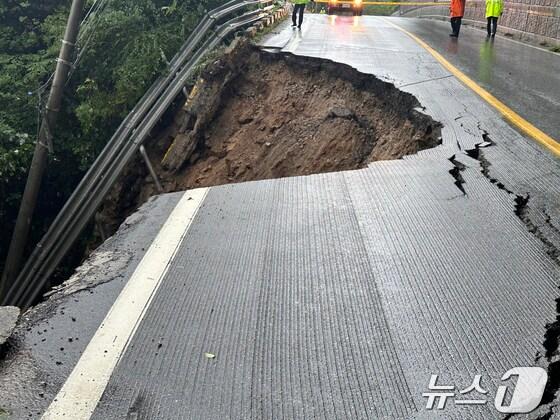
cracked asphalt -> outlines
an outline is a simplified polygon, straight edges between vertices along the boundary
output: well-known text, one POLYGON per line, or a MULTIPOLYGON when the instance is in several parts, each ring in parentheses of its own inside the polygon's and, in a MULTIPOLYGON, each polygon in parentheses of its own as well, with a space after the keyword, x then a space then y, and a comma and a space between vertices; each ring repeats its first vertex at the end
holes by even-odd
MULTIPOLYGON (((380 161, 358 170, 213 187, 208 190, 139 322, 119 358, 90 417, 97 419, 242 419, 317 418, 422 419, 505 418, 493 405, 502 374, 517 366, 549 366, 551 345, 544 345, 548 324, 556 321, 559 273, 557 248, 560 243, 560 161, 505 122, 497 112, 448 73, 429 53, 383 18, 307 16, 301 34, 284 25, 261 42, 269 50, 336 60, 391 82, 416 96, 426 112, 442 124, 442 145, 396 161, 380 161), (433 374, 438 375, 438 385, 453 385, 455 394, 443 410, 428 410, 424 395, 433 374), (464 406, 457 403, 479 374, 486 404, 464 406)), ((104 244, 70 283, 24 316, 0 369, 0 407, 16 418, 39 417, 53 401, 66 381, 115 300, 183 195, 178 193, 156 197, 130 218, 114 237, 104 244)), ((554 401, 518 418, 534 418, 556 414, 554 401)), ((526 47, 498 38, 493 47, 515 52, 526 47)), ((397 20, 411 31, 427 31, 425 22, 397 20)), ((464 27, 460 43, 477 34, 464 27)), ((521 108, 516 110, 535 124, 540 123, 521 108)), ((444 30, 434 23, 434 33, 444 30)))

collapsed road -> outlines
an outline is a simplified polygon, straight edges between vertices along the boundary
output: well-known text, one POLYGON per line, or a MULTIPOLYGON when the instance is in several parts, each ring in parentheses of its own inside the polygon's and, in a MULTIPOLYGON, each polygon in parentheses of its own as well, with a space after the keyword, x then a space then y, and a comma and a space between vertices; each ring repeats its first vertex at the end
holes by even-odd
MULTIPOLYGON (((403 158, 379 161, 362 152, 352 167, 327 167, 328 173, 281 178, 287 174, 264 174, 259 181, 213 186, 214 175, 196 189, 160 195, 150 200, 124 222, 119 231, 99 248, 69 282, 23 316, 0 368, 0 407, 15 418, 122 418, 168 419, 183 418, 374 418, 378 419, 505 418, 497 397, 504 373, 516 367, 541 366, 551 375, 543 404, 522 418, 553 418, 557 415, 555 366, 557 345, 558 249, 560 242, 560 161, 512 127, 411 38, 384 19, 309 16, 301 33, 284 27, 260 43, 267 50, 336 61, 389 82, 416 98, 403 114, 408 115, 420 104, 425 115, 418 113, 424 146, 380 158, 403 158), (454 387, 445 409, 426 407, 432 375, 438 375, 437 385, 454 387), (464 393, 478 376, 485 393, 464 393), (462 406, 460 400, 478 397, 486 402, 462 406)), ((189 165, 222 165, 205 162, 204 150, 221 147, 231 135, 215 133, 209 124, 204 131, 216 135, 197 139, 198 156, 189 162, 166 160, 161 164, 192 188, 189 165)), ((239 112, 235 125, 244 127, 269 114, 239 112)), ((334 117, 359 115, 344 97, 345 107, 336 106, 334 117)), ((212 114, 211 121, 231 121, 232 116, 212 114)), ((334 65, 311 60, 320 72, 334 65)), ((277 65, 285 65, 286 58, 270 58, 277 65)))

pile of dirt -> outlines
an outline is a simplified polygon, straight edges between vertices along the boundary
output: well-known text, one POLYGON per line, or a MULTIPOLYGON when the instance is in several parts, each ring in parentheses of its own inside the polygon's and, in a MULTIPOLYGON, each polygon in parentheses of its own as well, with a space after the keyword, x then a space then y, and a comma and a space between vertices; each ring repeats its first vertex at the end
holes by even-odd
MULTIPOLYGON (((146 146, 166 192, 231 183, 361 168, 376 160, 395 159, 440 144, 440 124, 421 112, 416 98, 371 75, 363 74, 349 66, 325 60, 263 51, 244 41, 232 46, 216 61, 207 66, 193 88, 185 104, 176 114, 172 123, 165 127, 146 146)), ((109 197, 98 219, 115 227, 117 214, 124 217, 156 191, 141 162, 135 162, 109 197)))

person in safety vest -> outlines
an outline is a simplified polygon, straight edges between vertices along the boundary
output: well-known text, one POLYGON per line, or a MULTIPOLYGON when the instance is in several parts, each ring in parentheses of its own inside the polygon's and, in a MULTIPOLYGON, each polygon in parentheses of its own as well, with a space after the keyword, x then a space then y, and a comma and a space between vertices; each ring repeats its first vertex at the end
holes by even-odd
POLYGON ((306 4, 308 3, 308 0, 292 0, 294 4, 292 16, 292 20, 293 24, 292 27, 296 28, 296 17, 299 12, 299 19, 297 23, 297 28, 300 29, 303 21, 303 16, 306 4))
POLYGON ((487 36, 492 38, 496 36, 498 17, 502 15, 503 11, 503 0, 486 0, 486 7, 487 29, 487 36))
POLYGON ((462 21, 462 17, 464 16, 465 4, 465 0, 451 0, 450 7, 450 11, 452 32, 450 35, 451 37, 458 38, 462 21))

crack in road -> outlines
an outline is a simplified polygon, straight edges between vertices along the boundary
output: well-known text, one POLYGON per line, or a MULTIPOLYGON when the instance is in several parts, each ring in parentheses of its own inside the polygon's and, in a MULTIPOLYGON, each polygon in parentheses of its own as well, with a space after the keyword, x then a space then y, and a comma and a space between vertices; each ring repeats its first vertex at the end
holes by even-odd
MULTIPOLYGON (((490 174, 491 163, 485 155, 483 149, 495 145, 488 133, 479 126, 484 141, 475 145, 474 149, 465 150, 466 154, 479 162, 481 174, 498 188, 514 196, 514 213, 523 223, 529 232, 539 239, 545 251, 555 264, 560 265, 560 250, 547 236, 531 217, 530 210, 539 211, 530 207, 531 199, 531 194, 518 194, 508 188, 501 182, 490 174)), ((546 413, 538 416, 537 420, 548 420, 555 414, 555 410, 559 405, 555 402, 557 393, 560 388, 560 355, 558 351, 560 346, 560 297, 555 299, 557 315, 555 321, 545 325, 546 330, 544 337, 543 345, 545 352, 544 356, 547 364, 548 380, 540 406, 549 409, 546 413)), ((448 172, 454 177, 457 188, 467 195, 464 187, 465 181, 461 173, 466 169, 465 165, 456 160, 456 154, 448 159, 455 167, 448 172)), ((545 222, 555 231, 559 230, 552 225, 550 215, 542 208, 545 222)), ((542 356, 537 354, 534 362, 539 362, 542 356)))

